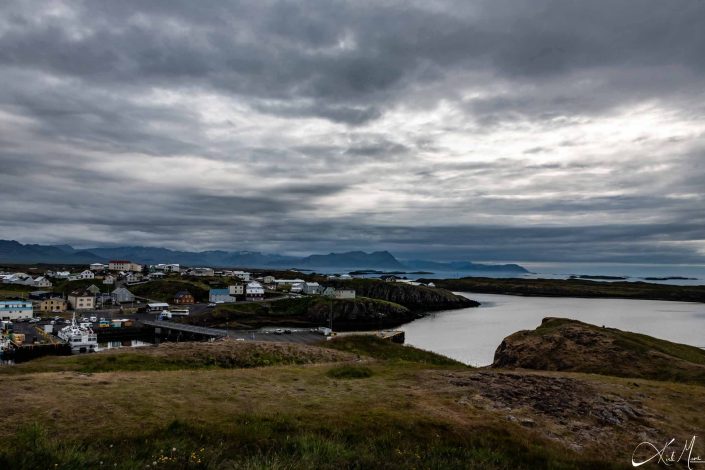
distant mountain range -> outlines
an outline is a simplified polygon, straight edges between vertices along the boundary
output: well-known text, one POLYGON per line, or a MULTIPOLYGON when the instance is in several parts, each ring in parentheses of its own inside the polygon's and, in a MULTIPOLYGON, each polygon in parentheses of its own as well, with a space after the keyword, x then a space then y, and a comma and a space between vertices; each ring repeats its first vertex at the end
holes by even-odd
POLYGON ((31 263, 60 264, 86 264, 98 262, 105 263, 112 259, 125 259, 144 264, 177 263, 187 266, 237 267, 262 268, 294 268, 305 269, 330 268, 406 270, 455 271, 468 271, 518 273, 529 272, 517 264, 491 265, 461 261, 444 263, 421 260, 400 261, 387 251, 367 253, 360 251, 354 251, 343 253, 316 254, 302 258, 282 255, 245 251, 230 252, 218 250, 197 252, 179 251, 164 248, 144 247, 100 247, 78 250, 68 245, 24 245, 16 241, 0 240, 0 263, 26 264, 31 263))

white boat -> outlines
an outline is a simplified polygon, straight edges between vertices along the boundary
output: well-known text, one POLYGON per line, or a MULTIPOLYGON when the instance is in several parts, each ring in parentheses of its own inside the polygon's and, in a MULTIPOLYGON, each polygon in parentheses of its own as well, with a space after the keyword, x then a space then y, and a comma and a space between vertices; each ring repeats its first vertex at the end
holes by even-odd
POLYGON ((95 352, 98 346, 97 335, 90 327, 82 326, 78 325, 76 321, 75 312, 74 314, 71 323, 58 331, 58 337, 67 342, 72 347, 72 352, 76 353, 95 352))

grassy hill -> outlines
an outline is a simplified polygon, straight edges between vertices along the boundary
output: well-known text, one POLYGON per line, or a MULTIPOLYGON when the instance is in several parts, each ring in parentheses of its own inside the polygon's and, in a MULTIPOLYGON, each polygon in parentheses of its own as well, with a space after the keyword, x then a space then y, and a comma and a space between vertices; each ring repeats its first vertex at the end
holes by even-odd
POLYGON ((580 372, 705 384, 705 351, 699 348, 667 341, 644 335, 611 328, 603 328, 573 320, 557 318, 546 318, 536 330, 520 331, 504 339, 495 354, 494 367, 515 367, 531 369, 580 372))
POLYGON ((314 327, 328 325, 331 309, 333 313, 335 329, 343 330, 376 329, 395 326, 416 319, 419 315, 400 305, 375 299, 362 298, 334 300, 320 296, 307 296, 300 298, 283 299, 266 302, 223 304, 204 314, 187 317, 181 320, 194 324, 203 326, 220 327, 227 325, 232 328, 259 328, 269 326, 314 327))
POLYGON ((479 303, 461 296, 456 295, 446 289, 412 285, 400 282, 387 282, 371 279, 353 279, 349 280, 338 280, 326 281, 326 285, 356 289, 357 295, 396 303, 416 312, 426 312, 479 306, 479 303))
MULTIPOLYGON (((0 415, 0 468, 25 469, 47 468, 252 469, 430 468, 441 469, 629 469, 636 444, 646 441, 662 445, 675 435, 674 452, 681 451, 684 440, 705 430, 705 386, 574 372, 470 368, 436 354, 374 338, 353 336, 334 339, 310 346, 222 341, 211 343, 184 343, 80 356, 47 358, 13 367, 0 368, 0 393, 8 404, 0 415)), ((691 348, 615 330, 611 352, 653 350, 679 360, 699 364, 703 357, 691 348)), ((601 352, 601 341, 574 335, 571 328, 594 333, 598 328, 563 319, 551 319, 533 333, 537 339, 554 334, 583 345, 582 362, 601 352)), ((694 453, 703 453, 698 440, 694 453)), ((606 366, 602 374, 614 372, 606 366)))
POLYGON ((481 293, 502 294, 528 296, 563 297, 602 298, 615 298, 705 302, 705 286, 685 286, 669 285, 641 282, 605 282, 580 279, 504 279, 473 277, 468 278, 435 280, 427 279, 423 281, 433 282, 438 286, 455 291, 481 293))

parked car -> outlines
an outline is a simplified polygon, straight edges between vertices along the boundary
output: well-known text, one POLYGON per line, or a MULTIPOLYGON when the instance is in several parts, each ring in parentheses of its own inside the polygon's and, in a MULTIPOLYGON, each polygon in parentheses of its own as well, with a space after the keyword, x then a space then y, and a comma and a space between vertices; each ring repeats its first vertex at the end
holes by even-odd
POLYGON ((280 329, 276 329, 274 332, 275 334, 280 335, 284 333, 284 330, 280 329))
POLYGON ((98 321, 98 320, 96 316, 91 316, 90 318, 90 322, 94 322, 98 321))

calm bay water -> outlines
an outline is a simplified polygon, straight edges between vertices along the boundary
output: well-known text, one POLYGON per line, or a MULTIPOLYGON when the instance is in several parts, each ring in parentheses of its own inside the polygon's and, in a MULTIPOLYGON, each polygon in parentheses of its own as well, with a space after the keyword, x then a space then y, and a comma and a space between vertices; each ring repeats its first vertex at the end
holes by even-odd
POLYGON ((482 303, 481 307, 439 312, 400 327, 406 334, 406 343, 424 349, 439 353, 471 365, 480 366, 491 364, 496 349, 505 337, 519 330, 533 329, 539 325, 544 317, 563 317, 649 335, 668 340, 705 348, 705 304, 697 303, 638 300, 528 297, 487 294, 458 293, 482 303))

